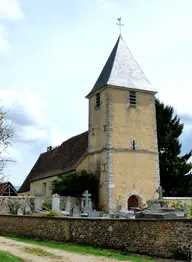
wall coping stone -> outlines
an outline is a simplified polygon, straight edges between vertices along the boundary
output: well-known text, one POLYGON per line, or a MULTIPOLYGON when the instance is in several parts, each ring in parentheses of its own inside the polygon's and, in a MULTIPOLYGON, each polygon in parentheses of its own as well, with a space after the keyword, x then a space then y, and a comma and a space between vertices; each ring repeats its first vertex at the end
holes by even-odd
POLYGON ((178 221, 185 222, 191 222, 192 224, 192 218, 188 218, 164 219, 153 219, 155 218, 147 219, 139 218, 135 219, 123 218, 124 219, 111 218, 107 218, 97 217, 93 218, 85 217, 53 217, 39 216, 21 215, 15 215, 9 214, 3 215, 5 214, 0 214, 0 217, 9 217, 26 218, 30 218, 34 219, 38 218, 42 219, 61 220, 78 220, 99 221, 97 220, 106 221, 126 221, 132 222, 136 221, 153 222, 155 221, 160 222, 180 222, 178 221))

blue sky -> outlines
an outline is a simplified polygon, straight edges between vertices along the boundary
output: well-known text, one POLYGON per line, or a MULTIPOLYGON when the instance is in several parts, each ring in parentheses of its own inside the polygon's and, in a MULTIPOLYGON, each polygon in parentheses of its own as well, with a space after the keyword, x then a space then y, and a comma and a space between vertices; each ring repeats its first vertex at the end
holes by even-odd
POLYGON ((181 138, 184 153, 191 149, 192 113, 191 92, 192 80, 191 76, 192 60, 192 18, 191 14, 192 0, 163 0, 159 1, 149 0, 75 0, 71 1, 61 0, 0 0, 0 98, 5 108, 8 112, 8 117, 15 127, 15 135, 12 147, 8 150, 9 156, 16 160, 5 169, 5 174, 9 176, 11 182, 15 185, 20 185, 36 161, 40 153, 45 152, 48 145, 58 145, 66 139, 88 129, 88 102, 84 97, 92 88, 117 39, 119 32, 118 26, 116 26, 117 18, 121 15, 123 24, 122 33, 124 39, 136 59, 153 86, 159 91, 158 97, 165 102, 173 106, 185 124, 184 133, 181 138))

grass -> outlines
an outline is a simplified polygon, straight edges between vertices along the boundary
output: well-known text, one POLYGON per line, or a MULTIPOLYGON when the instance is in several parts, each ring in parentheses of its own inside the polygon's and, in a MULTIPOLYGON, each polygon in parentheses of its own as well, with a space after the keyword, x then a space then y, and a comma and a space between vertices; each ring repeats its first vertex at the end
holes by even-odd
POLYGON ((18 257, 14 256, 7 252, 0 251, 0 261, 3 262, 24 262, 24 260, 18 257))
MULTIPOLYGON (((64 244, 46 242, 35 240, 27 239, 29 238, 10 236, 3 236, 6 237, 6 238, 22 242, 27 243, 38 245, 44 247, 52 248, 60 250, 73 252, 83 254, 87 254, 96 256, 100 256, 117 259, 118 260, 122 260, 126 261, 127 260, 137 262, 153 262, 158 261, 153 259, 141 257, 136 255, 128 254, 127 253, 109 249, 95 247, 85 246, 86 245, 64 244)), ((38 253, 36 248, 32 248, 34 252, 38 253)), ((41 251, 40 252, 42 255, 41 251)))
POLYGON ((40 248, 26 247, 24 247, 23 250, 24 252, 30 254, 38 256, 41 256, 53 258, 60 258, 54 254, 51 253, 44 250, 40 248))

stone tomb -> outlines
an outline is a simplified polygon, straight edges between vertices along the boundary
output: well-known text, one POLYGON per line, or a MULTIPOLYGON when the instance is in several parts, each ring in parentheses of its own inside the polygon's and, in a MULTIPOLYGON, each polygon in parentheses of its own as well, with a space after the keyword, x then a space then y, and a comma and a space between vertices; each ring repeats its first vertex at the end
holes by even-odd
POLYGON ((60 212, 60 196, 58 194, 54 194, 53 196, 52 194, 52 210, 57 211, 55 212, 60 212))
POLYGON ((43 195, 39 193, 36 193, 35 196, 35 206, 34 210, 37 211, 43 210, 42 209, 42 207, 43 195))

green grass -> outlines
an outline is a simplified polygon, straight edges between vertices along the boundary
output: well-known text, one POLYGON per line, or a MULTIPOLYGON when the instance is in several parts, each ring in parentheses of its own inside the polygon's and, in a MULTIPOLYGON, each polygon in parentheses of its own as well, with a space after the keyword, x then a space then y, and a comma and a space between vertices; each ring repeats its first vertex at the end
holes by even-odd
POLYGON ((57 256, 56 255, 46 251, 40 248, 26 247, 24 247, 23 250, 24 252, 30 254, 38 256, 41 256, 53 258, 61 258, 57 256))
POLYGON ((1 251, 0 252, 0 261, 3 262, 24 262, 24 260, 18 257, 14 256, 9 253, 1 251))
POLYGON ((78 245, 65 243, 65 244, 54 243, 46 242, 35 240, 27 239, 29 238, 10 236, 4 236, 4 237, 18 241, 37 245, 44 247, 52 248, 61 250, 66 251, 68 251, 83 254, 88 254, 98 256, 102 256, 112 258, 119 260, 127 260, 137 262, 153 262, 158 261, 153 259, 141 257, 136 255, 128 254, 127 253, 109 249, 94 247, 87 246, 83 245, 78 245))

